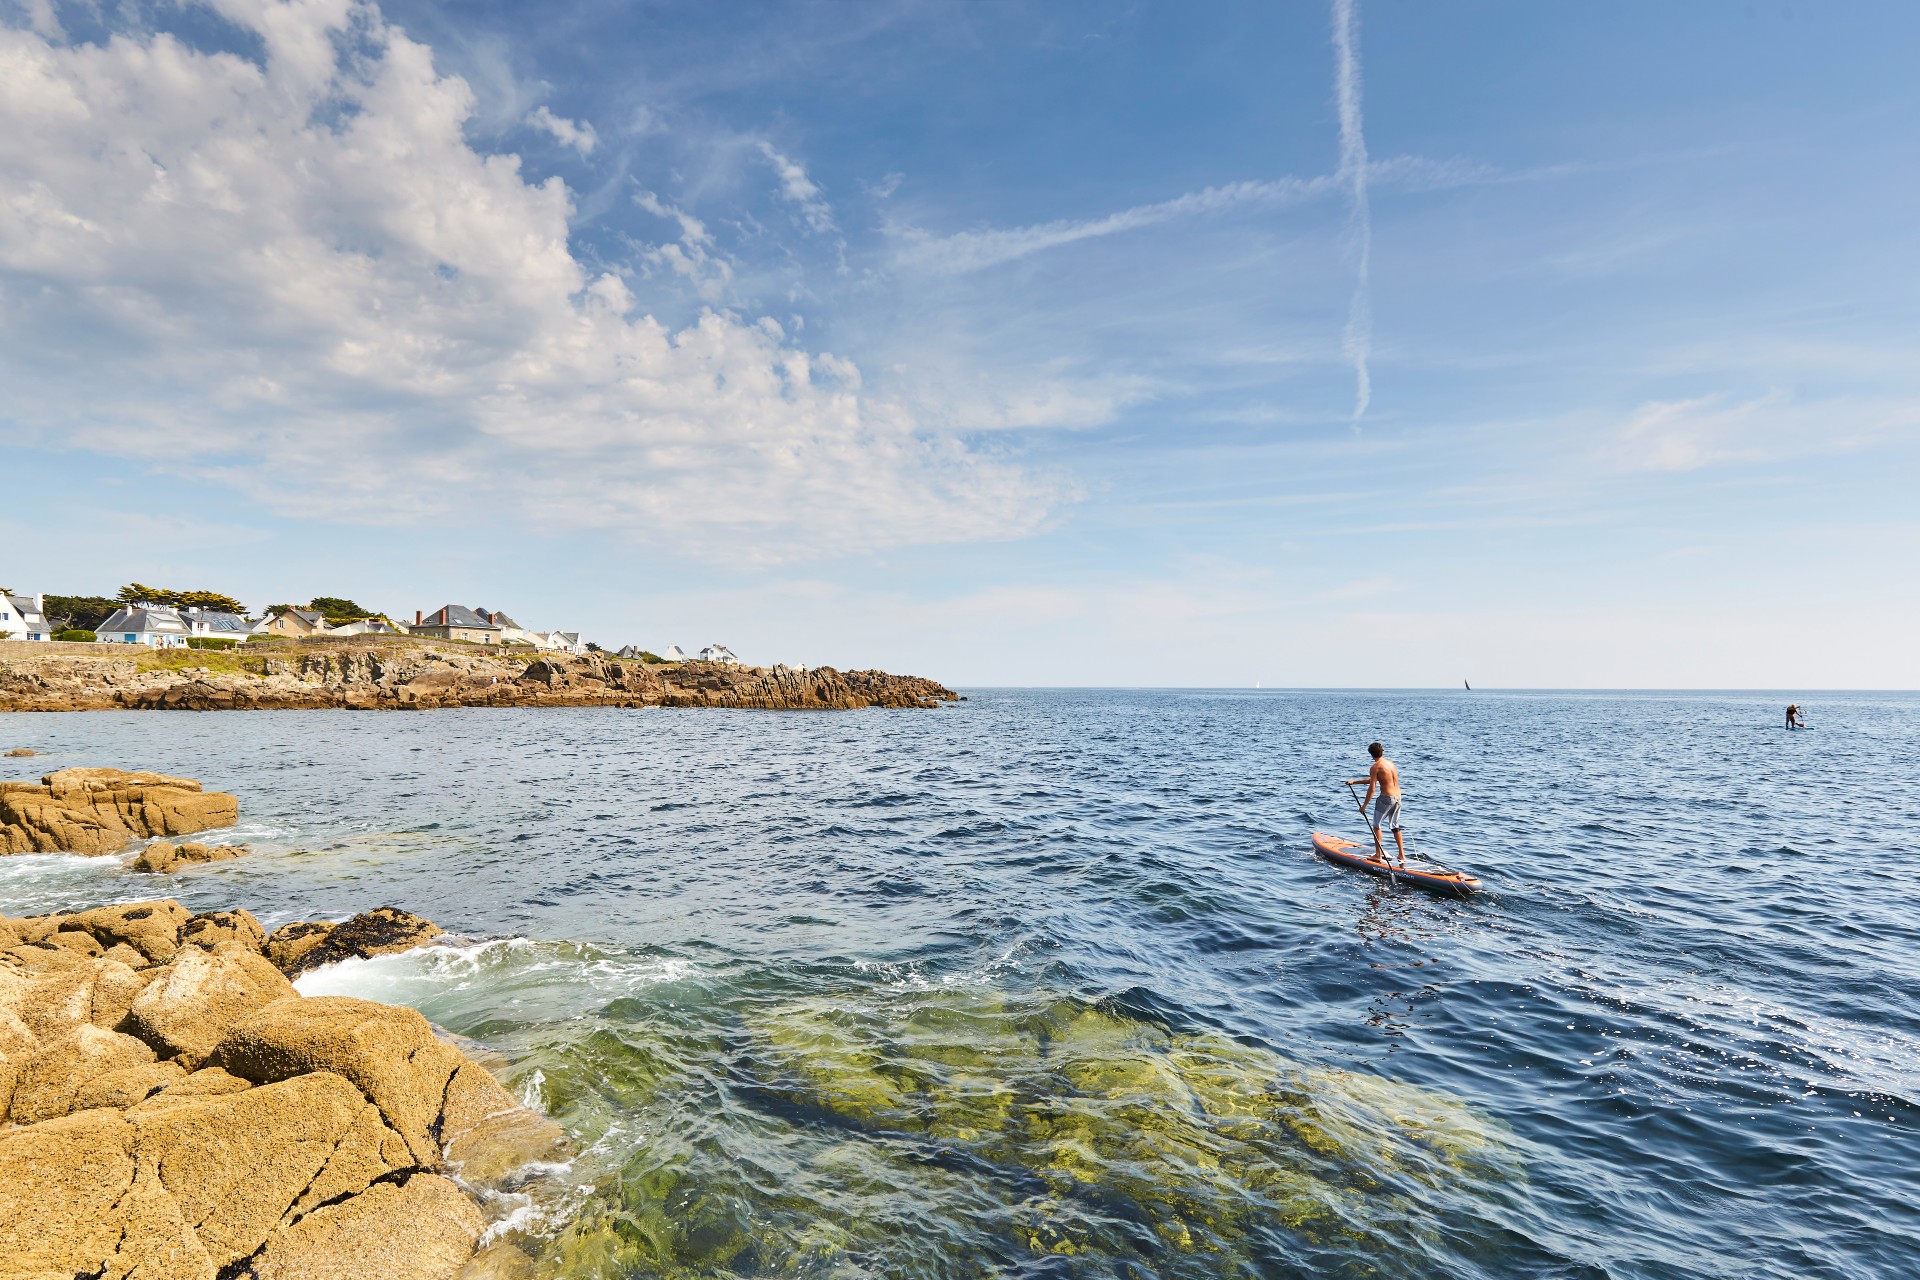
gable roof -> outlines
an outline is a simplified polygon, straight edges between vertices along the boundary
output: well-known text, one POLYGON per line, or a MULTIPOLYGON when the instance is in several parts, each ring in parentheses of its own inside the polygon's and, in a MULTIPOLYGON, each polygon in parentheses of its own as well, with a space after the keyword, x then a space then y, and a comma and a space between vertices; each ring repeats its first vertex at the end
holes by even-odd
POLYGON ((250 633, 253 625, 238 614, 223 611, 193 608, 188 608, 180 611, 182 616, 190 622, 205 625, 210 631, 224 633, 250 633))
POLYGON ((475 610, 464 606, 448 604, 425 615, 419 626, 440 626, 470 629, 500 629, 497 625, 475 610))
POLYGON ((97 635, 102 632, 187 634, 190 628, 172 608, 156 607, 120 607, 95 629, 97 635))

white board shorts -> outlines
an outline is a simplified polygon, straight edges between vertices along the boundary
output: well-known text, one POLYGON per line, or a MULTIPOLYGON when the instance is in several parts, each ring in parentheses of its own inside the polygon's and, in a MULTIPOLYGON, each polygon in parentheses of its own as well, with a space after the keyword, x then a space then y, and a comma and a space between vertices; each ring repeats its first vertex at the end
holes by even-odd
POLYGON ((1401 830, 1399 798, 1390 798, 1382 794, 1375 798, 1372 827, 1376 832, 1382 829, 1397 832, 1401 830))

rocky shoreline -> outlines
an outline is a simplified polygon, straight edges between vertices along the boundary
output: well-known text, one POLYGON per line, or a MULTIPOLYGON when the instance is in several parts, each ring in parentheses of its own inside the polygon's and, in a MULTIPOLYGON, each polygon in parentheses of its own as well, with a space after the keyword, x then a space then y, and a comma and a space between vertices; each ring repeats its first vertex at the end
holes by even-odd
MULTIPOLYGON (((412 1010, 341 996, 303 997, 290 979, 321 965, 426 946, 443 931, 425 919, 388 906, 341 921, 295 921, 268 933, 246 909, 191 913, 174 899, 162 899, 0 920, 0 1280, 457 1280, 528 1275, 533 1260, 508 1241, 486 1242, 487 1205, 510 1202, 526 1171, 572 1155, 561 1128, 520 1103, 491 1074, 412 1010)), ((143 837, 181 834, 235 822, 238 802, 187 779, 103 769, 63 769, 36 783, 0 785, 0 851, 118 854, 143 837)), ((162 872, 193 846, 152 843, 140 855, 162 872)))
POLYGON ((329 709, 418 710, 471 706, 702 707, 786 710, 937 707, 959 696, 933 680, 874 671, 748 667, 699 662, 650 664, 600 654, 531 656, 477 646, 408 638, 359 637, 260 644, 229 651, 148 650, 127 646, 0 642, 0 711, 329 709))

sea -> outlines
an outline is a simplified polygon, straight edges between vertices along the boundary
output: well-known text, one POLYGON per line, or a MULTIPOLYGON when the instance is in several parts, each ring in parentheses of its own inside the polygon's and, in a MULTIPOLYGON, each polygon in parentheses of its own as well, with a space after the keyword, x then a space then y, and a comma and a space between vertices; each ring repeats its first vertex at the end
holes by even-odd
POLYGON ((489 1197, 490 1240, 519 1244, 544 1276, 986 1278, 1285 1277, 1900 1280, 1920 1275, 1920 696, 1905 694, 973 690, 940 711, 800 712, 640 709, 0 714, 0 746, 36 748, 8 777, 89 764, 179 773, 237 795, 252 856, 161 879, 129 873, 120 858, 0 857, 0 911, 16 915, 172 894, 197 911, 245 906, 270 927, 396 904, 448 929, 439 946, 319 969, 300 988, 413 1005, 569 1131, 575 1149, 489 1197), (1447 899, 1317 860, 1311 833, 1363 834, 1343 779, 1362 776, 1375 738, 1400 766, 1412 852, 1479 875, 1481 895, 1447 899), (1809 729, 1783 729, 1786 702, 1805 708, 1809 729))

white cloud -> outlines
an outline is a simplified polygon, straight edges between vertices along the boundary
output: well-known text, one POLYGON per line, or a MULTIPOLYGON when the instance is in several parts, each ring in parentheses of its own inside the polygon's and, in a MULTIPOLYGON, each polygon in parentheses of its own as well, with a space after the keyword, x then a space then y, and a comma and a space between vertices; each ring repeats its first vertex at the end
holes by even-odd
POLYGON ((763 140, 758 142, 758 149, 780 178, 782 196, 800 211, 803 219, 813 231, 824 234, 835 230, 832 212, 818 185, 811 180, 803 167, 767 142, 763 140))
POLYGON ((575 150, 583 156, 591 154, 597 143, 597 134, 589 122, 578 122, 555 115, 547 106, 541 105, 528 116, 528 122, 550 134, 559 143, 575 150))
POLYGON ((1920 432, 1920 401, 1907 397, 1877 398, 1841 397, 1815 401, 1798 400, 1779 391, 1736 401, 1723 394, 1645 403, 1635 410, 1606 437, 1605 451, 1615 466, 1628 471, 1688 471, 1725 463, 1753 463, 1863 448, 1881 439, 1920 432))
POLYGON ((635 204, 656 216, 675 223, 680 229, 679 242, 652 246, 642 249, 643 258, 651 264, 664 267, 688 280, 705 301, 719 302, 733 276, 733 264, 715 249, 713 237, 704 223, 686 211, 666 203, 653 193, 643 189, 634 195, 635 204))
MULTIPOLYGON (((0 26, 0 417, 12 437, 134 456, 180 472, 217 476, 288 511, 355 518, 592 526, 786 552, 1016 535, 1037 526, 1059 494, 1051 485, 921 426, 903 409, 866 393, 851 362, 796 347, 776 323, 712 311, 677 333, 648 314, 618 274, 592 274, 569 249, 570 192, 560 180, 527 181, 516 156, 476 153, 462 134, 474 100, 464 80, 435 73, 432 54, 358 0, 216 0, 218 12, 261 37, 264 60, 196 49, 167 34, 121 34, 102 44, 67 44, 25 28, 0 26)), ((690 259, 708 243, 699 222, 660 206, 682 229, 676 248, 690 259)), ((817 187, 782 173, 791 200, 818 201, 817 187)))

